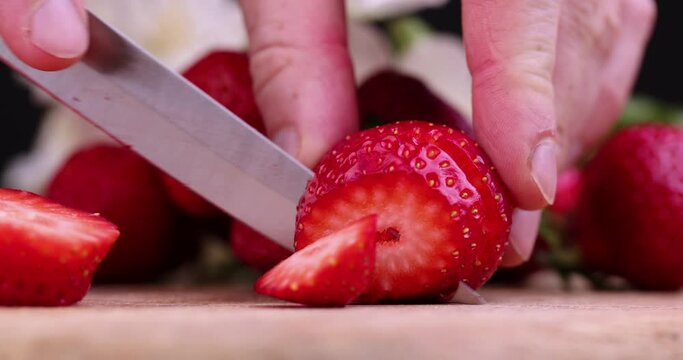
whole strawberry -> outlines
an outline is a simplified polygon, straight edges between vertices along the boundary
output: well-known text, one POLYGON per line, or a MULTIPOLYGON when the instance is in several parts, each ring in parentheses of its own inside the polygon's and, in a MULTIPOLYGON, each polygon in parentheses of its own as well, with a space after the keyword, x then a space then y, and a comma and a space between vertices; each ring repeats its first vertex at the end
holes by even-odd
POLYGON ((96 214, 92 214, 68 208, 37 195, 20 190, 0 189, 0 305, 31 306, 54 306, 69 305, 80 301, 85 295, 90 286, 93 275, 119 236, 116 226, 96 214))
MULTIPOLYGON (((249 70, 249 60, 246 53, 229 51, 214 51, 204 56, 183 73, 184 77, 261 133, 265 133, 263 122, 253 94, 252 81, 249 70)), ((174 203, 183 211, 194 216, 208 217, 220 214, 220 210, 200 196, 173 178, 166 176, 164 182, 174 203)))
POLYGON ((668 290, 680 288, 683 284, 683 131, 675 126, 650 124, 625 129, 615 135, 598 152, 585 169, 583 190, 577 214, 577 232, 585 264, 591 268, 624 277, 639 288, 668 290))
POLYGON ((95 278, 96 281, 112 282, 133 282, 149 280, 154 278, 164 271, 170 258, 173 241, 175 212, 164 190, 159 171, 144 159, 127 148, 108 144, 84 148, 74 154, 57 173, 49 186, 48 197, 67 206, 94 213, 100 213, 119 227, 121 233, 121 237, 101 266, 95 278))
POLYGON ((230 245, 234 255, 242 262, 257 270, 266 271, 270 269, 292 254, 290 250, 284 248, 266 237, 255 231, 245 224, 239 221, 235 220, 232 224, 229 237, 230 245))
POLYGON ((357 94, 361 120, 364 128, 407 120, 419 120, 447 125, 449 127, 468 130, 470 126, 459 112, 435 94, 422 82, 418 79, 391 69, 387 69, 378 72, 363 82, 359 88, 357 94))
POLYGON ((582 190, 583 183, 582 174, 582 170, 575 168, 570 168, 560 173, 557 180, 556 194, 554 203, 550 205, 549 210, 554 213, 560 215, 568 215, 574 211, 578 205, 582 190))
POLYGON ((377 214, 377 249, 375 271, 369 286, 357 300, 362 302, 426 300, 446 300, 451 298, 461 280, 476 290, 488 280, 500 263, 510 228, 511 204, 506 190, 487 157, 474 141, 465 135, 446 126, 416 121, 409 121, 379 127, 348 136, 325 155, 315 169, 315 176, 309 183, 298 208, 295 248, 299 250, 365 216, 377 214))

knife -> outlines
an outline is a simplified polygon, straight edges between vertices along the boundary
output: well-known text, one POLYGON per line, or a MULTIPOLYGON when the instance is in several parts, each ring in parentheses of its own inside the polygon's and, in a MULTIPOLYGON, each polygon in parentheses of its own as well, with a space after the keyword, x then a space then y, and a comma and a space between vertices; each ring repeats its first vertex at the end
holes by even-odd
MULTIPOLYGON (((61 102, 104 131, 226 212, 260 232, 286 248, 292 249, 297 204, 313 172, 177 73, 165 67, 147 52, 89 12, 90 47, 81 61, 64 70, 49 72, 33 69, 16 58, 3 41, 0 41, 0 59, 61 102)), ((455 300, 466 303, 482 303, 483 298, 462 282, 455 300)))

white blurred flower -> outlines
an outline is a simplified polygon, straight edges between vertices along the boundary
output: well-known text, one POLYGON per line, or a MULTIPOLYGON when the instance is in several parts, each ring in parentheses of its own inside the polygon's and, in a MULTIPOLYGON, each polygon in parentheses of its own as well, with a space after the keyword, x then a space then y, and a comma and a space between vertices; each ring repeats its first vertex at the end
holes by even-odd
POLYGON ((391 66, 393 60, 391 46, 388 40, 384 34, 376 28, 366 23, 358 21, 350 21, 348 25, 348 29, 349 49, 354 67, 355 78, 358 84, 377 71, 391 66))
POLYGON ((43 193, 52 176, 74 150, 91 143, 114 142, 109 137, 89 123, 83 120, 70 110, 61 106, 55 106, 47 112, 34 140, 34 144, 30 152, 16 156, 10 163, 4 172, 2 181, 3 186, 23 189, 37 193, 43 193))
POLYGON ((115 0, 86 0, 86 7, 95 14, 127 35, 170 67, 179 70, 188 66, 198 57, 215 48, 241 50, 247 47, 247 37, 241 11, 236 1, 222 0, 115 0))

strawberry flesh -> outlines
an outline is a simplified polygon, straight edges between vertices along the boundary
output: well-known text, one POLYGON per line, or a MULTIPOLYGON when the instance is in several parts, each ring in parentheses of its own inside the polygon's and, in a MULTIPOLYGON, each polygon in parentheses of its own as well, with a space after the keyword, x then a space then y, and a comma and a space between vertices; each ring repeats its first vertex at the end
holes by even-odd
POLYGON ((71 209, 29 192, 9 189, 0 189, 0 306, 56 306, 69 305, 80 301, 85 295, 90 286, 93 275, 101 262, 107 254, 119 235, 116 226, 98 215, 71 209))
POLYGON ((370 215, 320 239, 290 256, 261 277, 255 284, 255 289, 258 293, 289 301, 311 306, 344 306, 356 299, 369 285, 375 262, 377 227, 377 216, 370 215))

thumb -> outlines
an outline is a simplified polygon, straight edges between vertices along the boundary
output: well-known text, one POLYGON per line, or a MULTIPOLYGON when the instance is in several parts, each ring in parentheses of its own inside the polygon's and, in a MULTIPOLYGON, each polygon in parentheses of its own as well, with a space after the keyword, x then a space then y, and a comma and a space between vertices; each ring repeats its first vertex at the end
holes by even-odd
POLYGON ((557 171, 557 154, 553 82, 556 43, 559 20, 559 2, 555 0, 465 0, 463 4, 463 26, 468 62, 472 75, 473 93, 473 117, 475 132, 479 141, 491 157, 501 176, 511 190, 520 207, 531 210, 542 208, 554 201, 557 171))
POLYGON ((262 112, 268 135, 285 150, 309 166, 315 165, 321 155, 339 140, 357 127, 357 115, 353 72, 347 47, 344 2, 340 0, 241 0, 250 40, 250 61, 257 101, 262 112))
MULTIPOLYGON (((555 116, 553 77, 560 2, 555 0, 463 0, 463 31, 468 63, 472 76, 473 123, 477 139, 490 156, 501 176, 510 189, 519 207, 529 210, 539 210, 554 201, 557 175, 556 114, 555 116)), ((529 258, 533 250, 540 219, 540 211, 527 211, 515 208, 510 236, 510 252, 506 252, 502 265, 512 266, 520 264, 529 258)))
POLYGON ((66 67, 77 61, 87 50, 89 38, 86 24, 87 18, 83 4, 83 0, 1 0, 0 5, 0 34, 10 49, 22 60, 29 65, 42 70, 58 70, 66 67))

